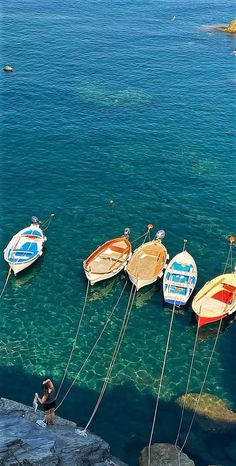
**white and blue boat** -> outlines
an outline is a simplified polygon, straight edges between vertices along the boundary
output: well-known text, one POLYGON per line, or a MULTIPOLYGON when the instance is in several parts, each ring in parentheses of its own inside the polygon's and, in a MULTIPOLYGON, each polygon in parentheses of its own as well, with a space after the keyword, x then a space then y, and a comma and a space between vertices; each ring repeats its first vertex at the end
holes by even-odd
POLYGON ((30 226, 23 229, 14 235, 7 246, 4 251, 4 258, 11 268, 15 275, 28 267, 34 263, 43 253, 43 244, 47 239, 39 225, 41 225, 37 217, 32 217, 32 222, 30 226))
POLYGON ((197 267, 195 262, 192 256, 188 252, 184 250, 173 258, 168 265, 165 272, 163 280, 163 290, 164 298, 165 302, 179 306, 185 305, 190 297, 196 285, 197 279, 197 267))

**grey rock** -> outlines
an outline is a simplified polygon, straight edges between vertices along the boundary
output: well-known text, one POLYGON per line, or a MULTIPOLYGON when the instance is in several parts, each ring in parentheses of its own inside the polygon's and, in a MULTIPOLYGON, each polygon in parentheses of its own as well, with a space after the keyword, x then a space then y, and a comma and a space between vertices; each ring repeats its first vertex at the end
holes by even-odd
MULTIPOLYGON (((188 457, 185 453, 181 452, 179 447, 171 444, 165 443, 159 443, 151 445, 150 466, 179 466, 180 463, 183 466, 194 466, 194 462, 190 459, 188 457)), ((148 466, 148 447, 146 447, 140 452, 139 462, 140 466, 148 466)))
POLYGON ((43 413, 39 412, 35 413, 33 408, 24 405, 11 400, 0 398, 0 466, 17 466, 21 465, 36 466, 121 466, 127 466, 119 460, 111 456, 109 445, 101 438, 89 432, 84 436, 79 435, 81 429, 73 422, 57 417, 56 418, 56 424, 53 426, 42 427, 35 423, 38 419, 43 420, 43 413))

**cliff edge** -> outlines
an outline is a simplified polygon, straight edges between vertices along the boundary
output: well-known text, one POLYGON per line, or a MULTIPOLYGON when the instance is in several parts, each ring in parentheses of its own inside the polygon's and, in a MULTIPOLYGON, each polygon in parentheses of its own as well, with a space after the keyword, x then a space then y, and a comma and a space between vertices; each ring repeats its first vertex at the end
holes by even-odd
POLYGON ((78 435, 81 430, 75 423, 56 416, 56 425, 52 426, 42 427, 35 422, 38 420, 43 420, 43 412, 34 412, 34 409, 17 402, 0 397, 0 466, 7 466, 27 465, 38 466, 128 466, 118 459, 111 456, 109 445, 101 438, 89 432, 84 436, 78 435))

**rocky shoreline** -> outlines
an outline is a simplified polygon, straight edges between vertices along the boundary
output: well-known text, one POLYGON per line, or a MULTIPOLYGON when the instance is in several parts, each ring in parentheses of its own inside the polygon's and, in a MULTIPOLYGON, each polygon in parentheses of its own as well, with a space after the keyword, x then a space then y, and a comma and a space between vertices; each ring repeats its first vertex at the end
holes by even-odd
POLYGON ((34 409, 17 402, 0 397, 0 466, 7 466, 25 465, 40 466, 74 466, 78 465, 91 466, 127 466, 124 462, 112 456, 110 450, 110 446, 101 438, 89 432, 84 436, 79 435, 82 429, 77 427, 75 423, 56 416, 56 425, 52 426, 42 427, 35 422, 38 420, 43 420, 43 412, 38 411, 35 413, 34 409))
MULTIPOLYGON (((42 422, 44 417, 43 412, 39 411, 35 412, 33 408, 6 398, 0 398, 0 466, 15 466, 19 465, 38 466, 127 466, 125 463, 111 454, 109 444, 99 437, 88 431, 85 435, 83 429, 78 427, 74 422, 56 416, 56 424, 52 426, 47 426, 42 422)), ((182 466, 194 466, 194 462, 187 457, 187 455, 179 451, 179 448, 169 444, 154 444, 151 448, 151 466, 178 466, 179 462, 179 453, 182 466)), ((140 466, 147 466, 147 446, 140 454, 139 462, 140 466)))

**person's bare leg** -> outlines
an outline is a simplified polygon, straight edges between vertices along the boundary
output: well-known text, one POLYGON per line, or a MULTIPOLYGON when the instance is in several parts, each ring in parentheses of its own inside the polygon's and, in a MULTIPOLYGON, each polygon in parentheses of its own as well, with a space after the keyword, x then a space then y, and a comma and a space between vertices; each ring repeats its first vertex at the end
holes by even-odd
POLYGON ((50 408, 49 415, 49 424, 53 425, 55 422, 55 411, 53 407, 51 410, 50 408))
POLYGON ((49 411, 45 411, 45 421, 48 426, 50 423, 50 409, 49 411))

